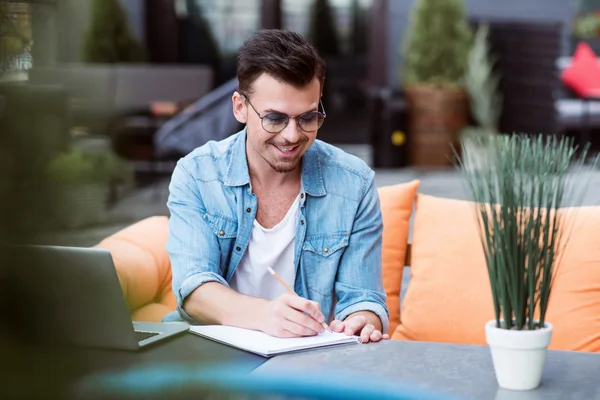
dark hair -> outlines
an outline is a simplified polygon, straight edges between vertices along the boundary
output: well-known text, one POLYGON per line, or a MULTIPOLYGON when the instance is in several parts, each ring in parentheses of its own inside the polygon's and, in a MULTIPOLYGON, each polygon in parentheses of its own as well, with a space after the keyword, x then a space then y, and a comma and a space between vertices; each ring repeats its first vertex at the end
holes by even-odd
POLYGON ((325 79, 326 64, 319 55, 316 49, 299 34, 291 31, 274 29, 261 29, 245 42, 239 50, 237 61, 237 68, 238 88, 242 94, 251 94, 254 81, 262 74, 266 73, 276 79, 296 87, 304 87, 312 81, 315 76, 319 79, 322 92, 325 79))

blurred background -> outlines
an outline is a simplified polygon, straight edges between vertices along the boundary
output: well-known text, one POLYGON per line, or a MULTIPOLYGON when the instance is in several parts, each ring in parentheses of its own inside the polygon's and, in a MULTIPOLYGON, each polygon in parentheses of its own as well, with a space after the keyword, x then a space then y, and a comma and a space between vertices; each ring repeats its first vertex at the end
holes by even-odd
POLYGON ((485 131, 541 133, 549 135, 569 135, 597 149, 600 123, 600 103, 565 81, 562 73, 573 65, 572 55, 583 42, 595 53, 600 51, 600 1, 536 0, 467 0, 463 1, 365 0, 0 0, 0 224, 5 241, 24 240, 37 243, 90 246, 131 223, 153 215, 167 215, 168 180, 177 159, 210 140, 220 140, 241 129, 231 113, 231 95, 236 87, 236 51, 251 33, 261 28, 283 28, 301 33, 315 45, 328 64, 323 102, 328 117, 318 137, 360 157, 376 170, 378 186, 422 178, 422 191, 461 198, 460 184, 451 164, 451 146, 461 134, 485 131))

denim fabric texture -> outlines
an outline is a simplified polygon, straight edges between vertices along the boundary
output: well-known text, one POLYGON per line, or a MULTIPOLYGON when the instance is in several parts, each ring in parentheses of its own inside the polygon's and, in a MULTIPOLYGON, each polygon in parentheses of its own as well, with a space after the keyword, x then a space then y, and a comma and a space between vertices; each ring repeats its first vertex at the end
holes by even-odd
MULTIPOLYGON (((318 302, 327 321, 334 319, 343 320, 354 312, 366 310, 374 312, 381 319, 384 333, 390 328, 382 279, 382 218, 377 190, 374 184, 374 172, 361 160, 317 139, 302 156, 302 184, 296 236, 294 261, 296 268, 295 292, 302 297, 318 302)), ((167 204, 171 214, 169 222, 170 233, 167 244, 172 266, 173 288, 177 301, 177 311, 165 317, 165 321, 182 320, 197 324, 182 308, 183 299, 203 284, 212 280, 228 286, 249 242, 257 209, 257 199, 251 189, 246 154, 246 130, 243 130, 221 141, 211 141, 179 160, 172 176, 167 204)))

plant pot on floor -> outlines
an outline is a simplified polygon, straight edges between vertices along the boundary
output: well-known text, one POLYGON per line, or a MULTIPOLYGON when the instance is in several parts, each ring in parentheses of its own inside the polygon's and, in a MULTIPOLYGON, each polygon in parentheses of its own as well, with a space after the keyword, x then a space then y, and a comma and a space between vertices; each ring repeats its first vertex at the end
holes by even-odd
POLYGON ((53 207, 53 218, 62 227, 72 229, 105 222, 110 188, 110 184, 117 179, 128 179, 130 171, 111 151, 74 149, 57 155, 48 165, 47 172, 49 187, 54 198, 53 207))
POLYGON ((490 348, 496 377, 500 388, 515 390, 531 390, 537 388, 540 384, 546 357, 547 349, 551 341, 553 328, 552 324, 546 322, 544 328, 531 330, 519 330, 498 328, 495 319, 485 324, 486 340, 490 348))
POLYGON ((469 114, 467 93, 463 89, 423 84, 407 86, 405 90, 407 103, 409 122, 409 134, 411 138, 410 149, 410 161, 413 166, 448 166, 453 164, 454 151, 459 149, 460 132, 468 123, 469 114))

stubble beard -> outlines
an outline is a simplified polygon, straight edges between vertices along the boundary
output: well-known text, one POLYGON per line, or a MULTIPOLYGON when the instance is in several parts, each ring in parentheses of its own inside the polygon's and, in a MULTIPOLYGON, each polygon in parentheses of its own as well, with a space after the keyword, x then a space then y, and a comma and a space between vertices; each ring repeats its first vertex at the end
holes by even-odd
MULTIPOLYGON (((281 163, 273 162, 265 157, 262 158, 270 165, 270 166, 273 170, 279 173, 288 173, 293 171, 297 168, 300 163, 301 156, 296 159, 290 162, 285 162, 281 163)), ((271 146, 269 143, 267 146, 271 146)))
MULTIPOLYGON (((269 154, 269 147, 275 144, 270 141, 266 143, 266 149, 267 153, 263 158, 271 167, 275 171, 279 173, 288 173, 294 171, 300 164, 301 159, 302 155, 293 160, 290 160, 290 162, 285 162, 279 163, 276 161, 269 160, 266 155, 269 154)), ((305 146, 309 139, 306 135, 302 135, 304 136, 295 144, 301 147, 305 146)), ((291 143, 286 143, 281 146, 286 147, 292 145, 291 143)))

